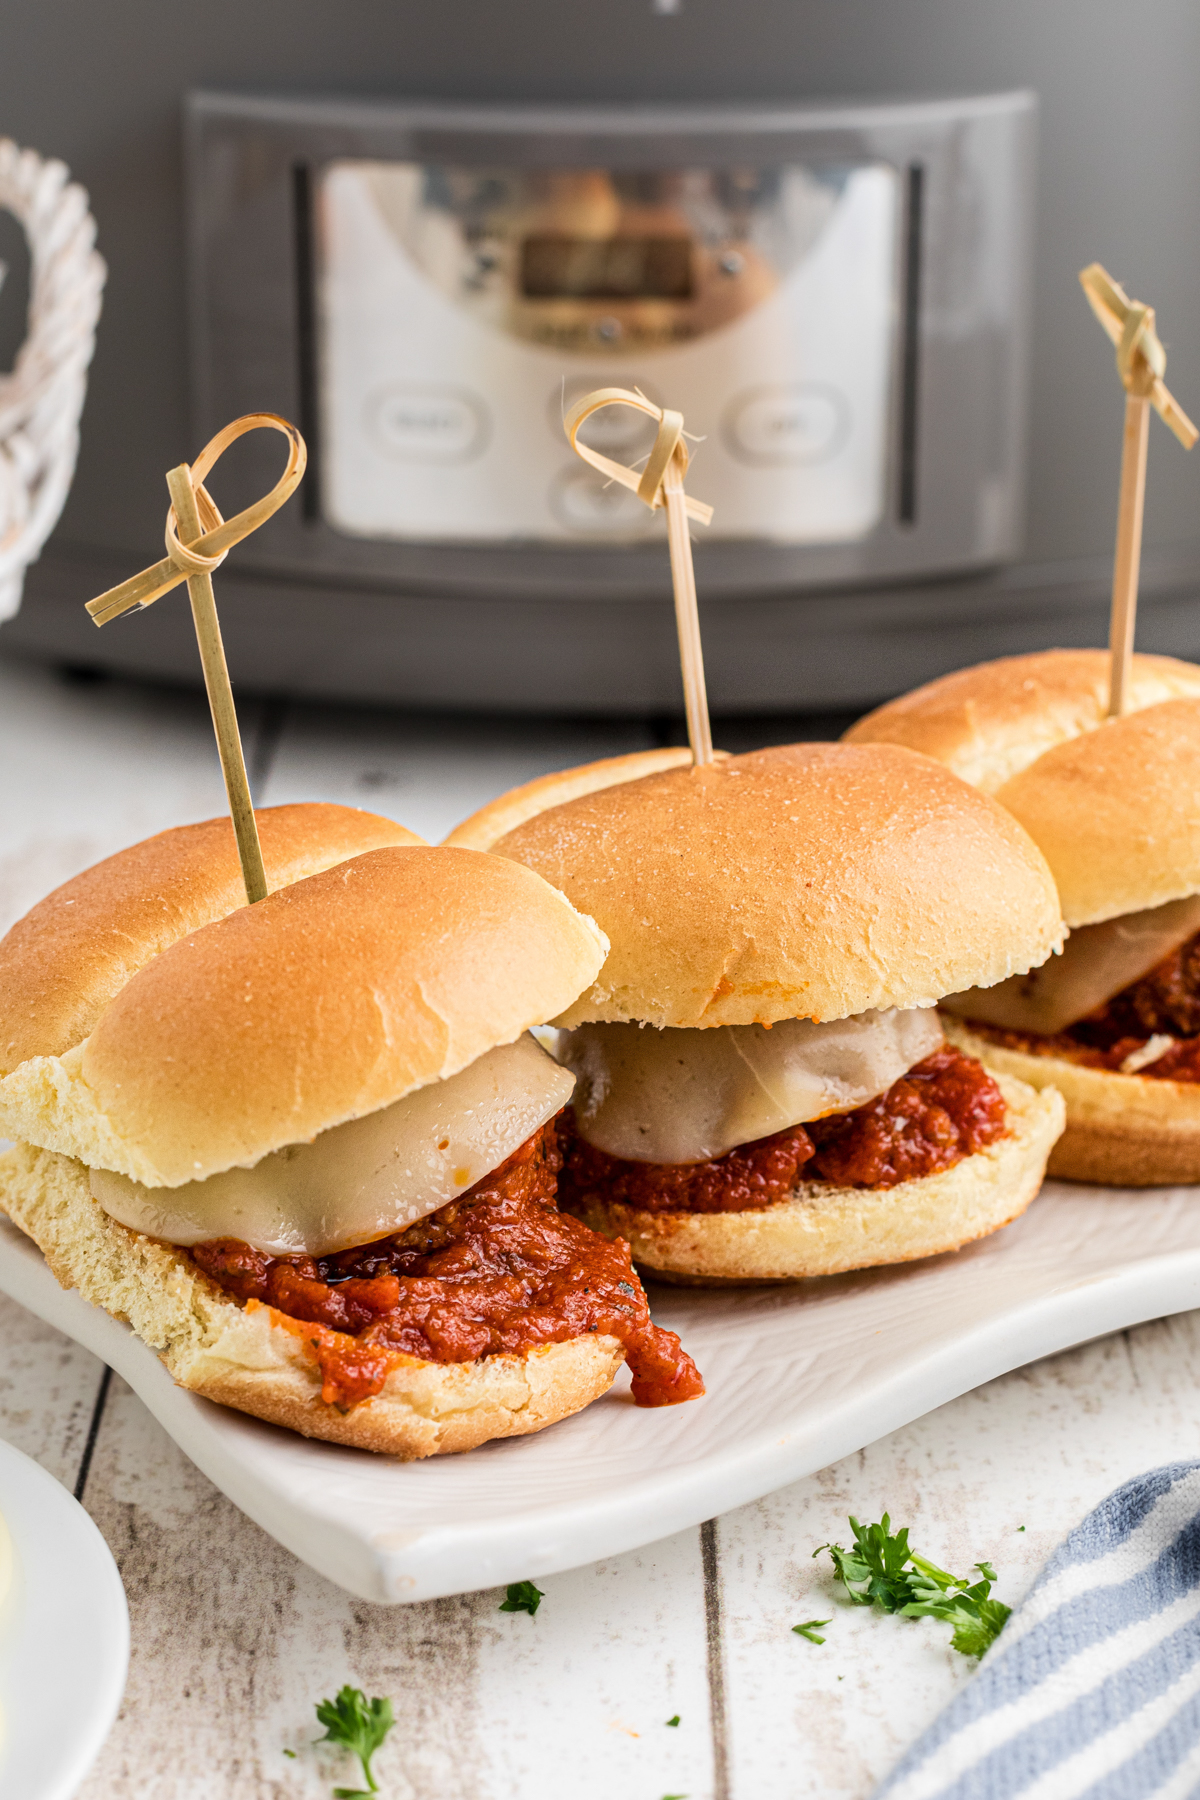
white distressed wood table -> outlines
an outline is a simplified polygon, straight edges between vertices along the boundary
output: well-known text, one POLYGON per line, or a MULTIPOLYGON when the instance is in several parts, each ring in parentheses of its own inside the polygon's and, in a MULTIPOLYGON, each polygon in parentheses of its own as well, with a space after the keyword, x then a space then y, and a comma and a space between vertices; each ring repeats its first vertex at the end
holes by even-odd
MULTIPOLYGON (((113 1548, 129 1595, 134 1647, 125 1706, 81 1800, 316 1800, 355 1771, 313 1749, 313 1704, 345 1681, 393 1698, 398 1724, 375 1764, 387 1800, 656 1800, 797 1800, 862 1797, 972 1671, 939 1625, 882 1618, 838 1604, 814 1547, 845 1535, 847 1512, 910 1524, 915 1545, 949 1568, 993 1560, 1004 1599, 1018 1600, 1057 1539, 1115 1484, 1155 1464, 1200 1453, 1200 1314, 1183 1315, 1086 1346, 1002 1378, 775 1496, 638 1552, 547 1579, 538 1616, 499 1613, 497 1591, 392 1609, 357 1602, 297 1562, 234 1508, 184 1458, 127 1388, 86 1352, 0 1297, 0 1433, 78 1493, 113 1548), (822 1647, 793 1635, 793 1623, 833 1615, 822 1647)), ((224 799, 202 698, 111 683, 74 685, 49 672, 0 661, 0 930, 57 881, 148 832, 220 812, 224 799)), ((432 839, 494 793, 545 770, 651 742, 637 725, 452 721, 271 705, 241 709, 257 800, 331 799, 385 811, 432 839)))

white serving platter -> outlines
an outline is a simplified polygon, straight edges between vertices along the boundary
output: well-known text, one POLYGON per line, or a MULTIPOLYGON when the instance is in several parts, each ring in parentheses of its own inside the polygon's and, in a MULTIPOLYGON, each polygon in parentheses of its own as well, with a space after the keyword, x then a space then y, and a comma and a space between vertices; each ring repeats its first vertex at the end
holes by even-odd
POLYGON ((21 1800, 70 1800, 92 1765, 116 1717, 125 1685, 129 1652, 129 1619, 123 1587, 109 1548, 88 1514, 53 1476, 8 1444, 0 1441, 0 1507, 12 1544, 12 1582, 0 1605, 0 1793, 21 1800))
POLYGON ((707 1398, 674 1408, 643 1410, 631 1404, 626 1377, 592 1408, 534 1437, 500 1442, 470 1453, 410 1464, 307 1440, 211 1404, 176 1387, 157 1359, 127 1328, 56 1284, 37 1249, 6 1221, 0 1221, 0 1289, 104 1359, 127 1381, 188 1456, 229 1498, 298 1557, 357 1596, 379 1603, 412 1602, 553 1573, 646 1544, 761 1496, 829 1464, 1009 1369, 1112 1331, 1200 1305, 1200 1188, 1105 1189, 1050 1182, 1022 1221, 960 1253, 915 1264, 779 1287, 705 1291, 659 1287, 651 1293, 655 1318, 679 1332, 705 1375, 707 1398))

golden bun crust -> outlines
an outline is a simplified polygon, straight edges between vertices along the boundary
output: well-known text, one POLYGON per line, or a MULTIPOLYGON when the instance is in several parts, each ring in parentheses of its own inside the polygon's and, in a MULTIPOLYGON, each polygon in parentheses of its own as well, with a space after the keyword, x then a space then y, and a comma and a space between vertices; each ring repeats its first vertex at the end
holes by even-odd
MULTIPOLYGON (((587 794, 673 768, 690 766, 692 753, 686 748, 659 748, 600 760, 563 771, 554 772, 508 791, 457 825, 444 841, 448 845, 490 851, 498 839, 537 814, 587 794)), ((721 759, 725 753, 718 751, 714 754, 721 759)))
MULTIPOLYGON (((948 674, 876 709, 848 730, 844 742, 898 744, 934 757, 972 784, 991 794, 1052 747, 1105 724, 1108 702, 1110 659, 1106 650, 1059 650, 997 660, 948 674)), ((1131 713, 1173 698, 1200 696, 1200 667, 1173 658, 1136 654, 1132 659, 1127 709, 1131 713)))
POLYGON ((1200 697, 1171 700, 1125 715, 1084 736, 1055 746, 1000 789, 995 798, 1025 826, 1044 854, 1054 875, 1068 926, 1083 926, 1193 895, 1200 887, 1200 697))
POLYGON ((1008 1108, 1009 1134, 945 1171, 879 1191, 802 1181, 788 1199, 762 1209, 737 1213, 652 1213, 590 1195, 571 1209, 599 1234, 628 1239, 637 1265, 661 1278, 697 1285, 801 1279, 914 1260, 954 1250, 1001 1228, 1024 1211, 1041 1187, 1048 1155, 1063 1126, 1063 1101, 1051 1087, 1040 1093, 1023 1083, 999 1076, 1008 1108))
MULTIPOLYGON (((34 1056, 59 1055, 86 1037, 107 1005, 137 970, 190 932, 245 906, 245 896, 231 820, 224 817, 159 833, 89 868, 44 898, 0 940, 0 1076, 34 1056)), ((277 889, 364 852, 390 845, 420 845, 424 840, 388 819, 349 807, 312 803, 262 809, 256 813, 269 887, 277 889)))
POLYGON ((60 1284, 125 1321, 155 1350, 180 1386, 236 1409, 312 1437, 410 1459, 473 1448, 491 1439, 534 1432, 583 1408, 608 1389, 624 1357, 616 1339, 589 1335, 517 1355, 496 1355, 466 1364, 437 1364, 404 1357, 390 1373, 381 1393, 344 1414, 321 1400, 321 1379, 299 1332, 280 1325, 269 1307, 247 1312, 206 1278, 183 1252, 137 1234, 108 1217, 90 1196, 86 1169, 68 1158, 20 1144, 0 1157, 0 1206, 41 1249, 60 1284))
POLYGON ((1062 939, 1054 886, 1041 854, 1008 813, 929 759, 892 746, 803 743, 724 759, 705 768, 680 768, 588 794, 532 817, 494 843, 494 854, 528 864, 598 922, 613 946, 598 979, 556 1022, 567 1027, 594 1020, 641 1020, 657 1026, 702 1027, 808 1017, 825 1022, 877 1008, 922 1006, 966 986, 989 985, 1041 962, 1062 939))
POLYGON ((998 1079, 1009 1075, 1040 1089, 1060 1091, 1066 1103, 1066 1128, 1051 1154, 1047 1173, 1062 1179, 1121 1186, 1151 1186, 1200 1182, 1200 1085, 1094 1069, 1060 1058, 1028 1054, 997 1045, 973 1032, 966 1022, 944 1015, 946 1036, 986 1065, 998 1079))
POLYGON ((177 941, 135 975, 108 1006, 86 1043, 63 1059, 34 1059, 0 1082, 0 1130, 154 1186, 174 1186, 235 1166, 251 1166, 268 1152, 384 1106, 433 1081, 447 1077, 565 1007, 597 975, 607 947, 601 933, 532 871, 479 852, 422 846, 379 849, 286 887, 177 941))

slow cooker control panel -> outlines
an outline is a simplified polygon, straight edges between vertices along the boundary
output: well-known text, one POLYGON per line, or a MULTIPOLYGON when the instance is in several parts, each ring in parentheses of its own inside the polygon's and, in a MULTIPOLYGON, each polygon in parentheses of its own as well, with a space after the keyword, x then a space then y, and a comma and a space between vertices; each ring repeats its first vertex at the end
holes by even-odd
MULTIPOLYGON (((882 163, 663 172, 489 170, 343 159, 323 170, 315 200, 323 513, 342 532, 407 539, 639 539, 662 523, 570 455, 560 425, 574 395, 599 385, 636 386, 680 409, 697 435, 695 482, 718 503, 712 534, 799 543, 853 540, 870 532, 884 510, 889 410, 893 378, 900 187, 896 171, 882 163)), ((650 439, 633 414, 596 418, 591 441, 627 462, 645 453, 650 439)))

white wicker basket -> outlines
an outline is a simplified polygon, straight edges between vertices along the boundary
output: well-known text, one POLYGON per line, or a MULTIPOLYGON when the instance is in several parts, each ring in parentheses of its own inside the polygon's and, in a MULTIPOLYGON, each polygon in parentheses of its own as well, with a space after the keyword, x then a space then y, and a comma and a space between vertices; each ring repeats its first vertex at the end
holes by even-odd
POLYGON ((31 265, 28 333, 9 375, 0 375, 0 621, 15 614, 20 604, 25 569, 38 556, 63 507, 75 468, 80 418, 106 274, 105 264, 94 247, 96 231, 85 190, 71 181, 65 165, 0 139, 0 206, 16 216, 28 239, 31 265))

